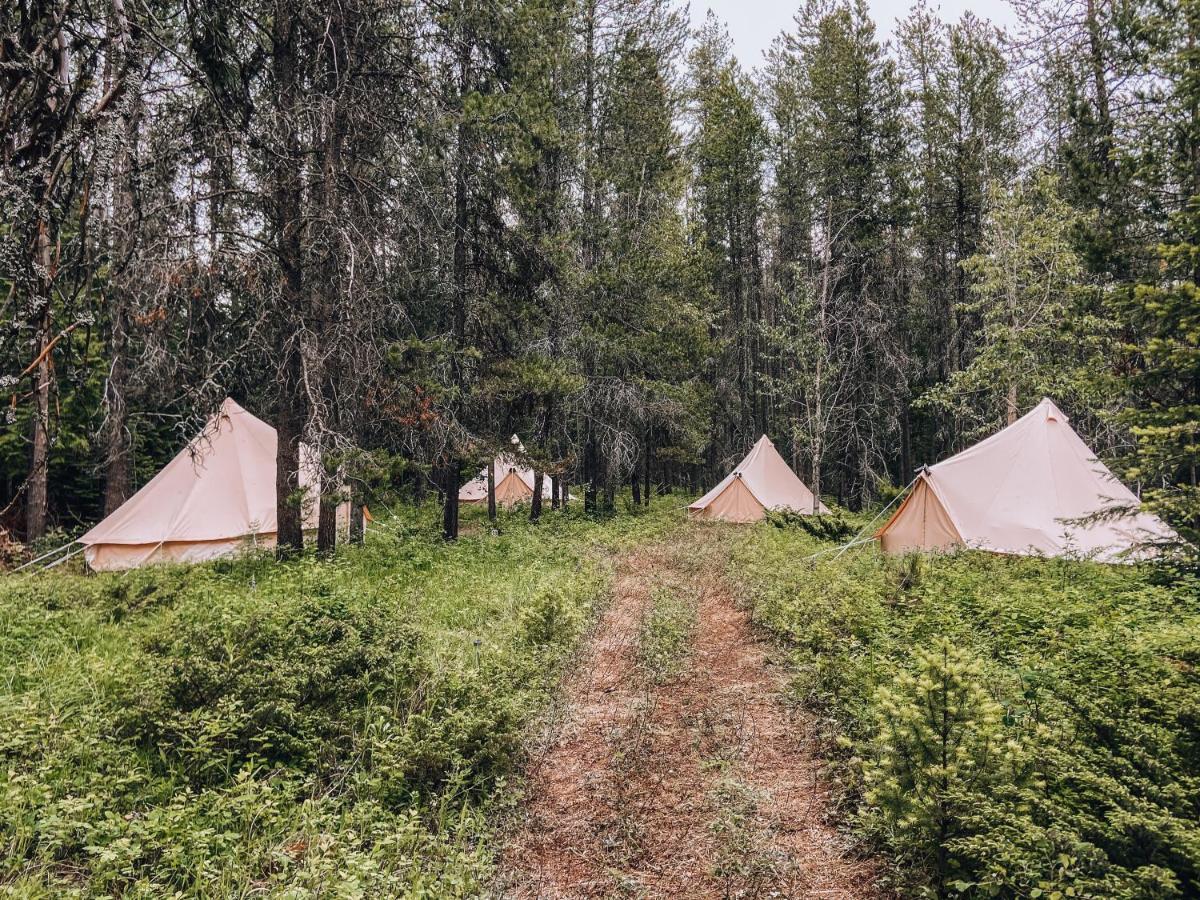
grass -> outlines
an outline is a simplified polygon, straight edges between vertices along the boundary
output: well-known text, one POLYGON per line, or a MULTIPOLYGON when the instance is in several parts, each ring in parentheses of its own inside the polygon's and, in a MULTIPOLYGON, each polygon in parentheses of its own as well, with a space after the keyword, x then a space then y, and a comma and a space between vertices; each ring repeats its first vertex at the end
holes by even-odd
POLYGON ((664 537, 679 519, 665 502, 647 514, 599 522, 550 512, 538 527, 516 514, 502 517, 499 535, 468 520, 471 535, 448 547, 436 539, 435 510, 405 511, 374 529, 365 547, 344 549, 329 563, 306 558, 282 565, 258 556, 188 568, 157 568, 117 575, 51 574, 0 579, 0 886, 12 896, 44 896, 471 896, 481 892, 491 868, 490 817, 521 754, 527 726, 549 698, 560 669, 607 592, 609 556, 623 548, 664 537))
POLYGON ((662 683, 680 674, 686 664, 692 636, 697 622, 698 609, 695 598, 689 598, 668 587, 658 587, 653 593, 651 605, 642 623, 639 639, 639 660, 653 682, 662 683))
POLYGON ((800 528, 767 526, 746 531, 733 555, 730 571, 759 623, 779 634, 791 651, 794 691, 826 723, 847 813, 858 833, 894 861, 892 881, 903 897, 1166 898, 1200 896, 1200 587, 1194 579, 1168 580, 1154 569, 965 553, 943 557, 885 557, 872 547, 805 559, 828 545, 800 528))

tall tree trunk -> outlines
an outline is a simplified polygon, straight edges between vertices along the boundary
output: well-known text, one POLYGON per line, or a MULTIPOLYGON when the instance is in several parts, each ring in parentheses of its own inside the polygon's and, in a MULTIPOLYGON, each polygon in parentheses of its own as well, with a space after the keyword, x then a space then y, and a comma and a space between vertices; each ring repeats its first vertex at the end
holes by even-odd
POLYGON ((488 519, 494 524, 497 517, 496 490, 496 479, 495 464, 494 459, 488 463, 487 470, 487 497, 488 519))
POLYGON ((443 470, 442 480, 443 502, 443 538, 447 541, 457 540, 459 533, 459 461, 452 458, 443 470))
POLYGON ((544 475, 540 470, 535 470, 534 477, 533 491, 530 508, 530 521, 535 523, 539 521, 542 510, 542 493, 544 481, 544 475))
MULTIPOLYGON (((138 186, 135 162, 141 122, 143 100, 140 94, 130 97, 127 109, 122 118, 122 141, 115 160, 112 204, 113 214, 113 266, 109 289, 110 306, 109 375, 105 385, 104 398, 105 415, 102 434, 105 463, 104 515, 109 515, 122 505, 132 493, 132 438, 128 422, 129 368, 130 284, 126 275, 139 238, 136 211, 138 186)), ((135 64, 131 56, 130 31, 122 0, 113 0, 112 32, 125 57, 126 68, 132 70, 135 64)), ((112 88, 113 67, 109 66, 105 90, 112 88)))
POLYGON ((598 487, 597 456, 594 436, 589 433, 584 450, 584 469, 583 476, 585 480, 584 499, 584 512, 595 512, 597 507, 597 491, 598 487))
POLYGON ((561 477, 558 473, 551 476, 551 506, 552 510, 558 510, 561 506, 561 477))
MULTIPOLYGON (((29 143, 41 149, 37 156, 46 172, 35 198, 34 229, 29 249, 38 266, 34 281, 33 313, 29 320, 35 332, 33 375, 33 420, 31 424, 30 466, 26 484, 25 507, 25 537, 27 541, 37 540, 45 534, 47 520, 50 437, 50 410, 54 372, 51 358, 53 317, 52 300, 56 269, 54 255, 58 234, 52 211, 52 197, 58 153, 57 141, 61 136, 65 121, 63 109, 68 101, 70 71, 68 42, 63 35, 61 20, 53 25, 54 71, 44 97, 44 108, 29 143)), ((48 8, 35 11, 49 20, 53 15, 48 8)))
POLYGON ((110 345, 112 360, 104 398, 106 408, 104 428, 102 435, 105 459, 104 516, 114 513, 132 494, 132 442, 129 430, 127 401, 128 389, 124 309, 114 309, 113 334, 110 345))
POLYGON ((277 553, 281 558, 294 554, 303 549, 302 508, 298 475, 299 467, 299 449, 302 426, 298 423, 291 407, 287 406, 277 411, 276 428, 278 441, 276 461, 277 533, 277 553))
POLYGON ((335 554, 337 538, 337 512, 339 504, 339 497, 330 490, 327 481, 322 481, 318 515, 317 547, 318 555, 327 558, 335 554))
POLYGON ((365 537, 365 513, 362 493, 356 489, 352 489, 351 498, 349 529, 349 544, 363 544, 365 537))
POLYGON ((304 303, 301 237, 302 198, 301 159, 296 123, 299 87, 294 4, 288 0, 277 0, 273 36, 273 73, 278 94, 283 132, 280 136, 281 152, 273 167, 273 223, 282 284, 281 308, 275 322, 277 357, 280 361, 275 415, 278 438, 276 483, 277 489, 277 550, 281 556, 303 549, 302 512, 298 485, 299 443, 304 424, 303 404, 301 398, 301 361, 297 333, 304 303))
POLYGON ((812 470, 810 489, 813 495, 812 513, 817 514, 820 509, 820 498, 822 487, 822 466, 821 461, 823 453, 823 443, 821 435, 812 435, 813 447, 812 470))
MULTIPOLYGON (((52 369, 49 362, 50 352, 50 278, 46 275, 39 278, 40 300, 44 308, 38 319, 38 338, 36 346, 39 360, 34 369, 34 414, 32 424, 30 467, 26 491, 25 522, 25 541, 36 541, 45 534, 47 517, 49 450, 50 444, 49 428, 52 369)), ((44 223, 39 229, 38 244, 38 257, 44 273, 49 273, 52 262, 44 223)))

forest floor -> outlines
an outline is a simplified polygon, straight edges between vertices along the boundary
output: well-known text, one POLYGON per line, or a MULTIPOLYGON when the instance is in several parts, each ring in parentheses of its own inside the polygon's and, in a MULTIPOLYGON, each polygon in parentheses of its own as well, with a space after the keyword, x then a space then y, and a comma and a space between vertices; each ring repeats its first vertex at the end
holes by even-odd
POLYGON ((772 645, 754 630, 747 611, 738 605, 725 575, 735 534, 729 528, 686 526, 667 541, 627 551, 617 561, 612 599, 568 675, 526 770, 526 797, 504 845, 496 888, 501 896, 530 898, 639 897, 793 897, 864 898, 876 896, 873 865, 848 853, 849 840, 829 822, 830 796, 814 731, 803 710, 785 700, 786 674, 776 662, 772 645))

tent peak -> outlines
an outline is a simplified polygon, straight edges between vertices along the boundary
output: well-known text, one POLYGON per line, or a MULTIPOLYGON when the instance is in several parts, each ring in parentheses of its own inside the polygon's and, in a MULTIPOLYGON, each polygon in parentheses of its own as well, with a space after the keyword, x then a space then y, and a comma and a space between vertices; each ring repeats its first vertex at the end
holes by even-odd
POLYGON ((1070 421, 1068 416, 1048 397, 1043 397, 1037 407, 1043 411, 1046 420, 1051 420, 1060 421, 1066 423, 1070 421))
POLYGON ((219 409, 219 413, 225 415, 239 413, 244 413, 247 411, 231 397, 227 396, 220 405, 219 409))

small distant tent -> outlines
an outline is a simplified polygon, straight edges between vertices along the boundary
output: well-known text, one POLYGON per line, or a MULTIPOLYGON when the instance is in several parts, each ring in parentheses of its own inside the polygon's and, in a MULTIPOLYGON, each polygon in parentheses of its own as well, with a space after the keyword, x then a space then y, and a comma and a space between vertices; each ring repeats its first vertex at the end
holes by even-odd
MULTIPOLYGON (((709 492, 689 506, 689 517, 697 519, 717 520, 740 523, 753 522, 764 518, 766 510, 790 510, 800 513, 810 514, 814 512, 814 497, 811 491, 797 476, 780 455, 770 440, 764 434, 734 470, 709 492)), ((817 500, 816 511, 825 515, 830 511, 817 500)))
MULTIPOLYGON (((494 461, 496 505, 503 507, 510 507, 532 501, 535 475, 532 469, 521 465, 515 454, 499 454, 494 461)), ((488 495, 488 472, 485 466, 476 477, 461 487, 459 494, 460 503, 475 504, 486 504, 488 495)), ((547 501, 552 498, 552 483, 549 475, 545 475, 542 484, 542 497, 547 501)), ((515 434, 511 439, 515 449, 521 454, 525 449, 515 434)))
MULTIPOLYGON (((198 562, 229 555, 250 546, 273 547, 276 539, 276 430, 227 398, 203 431, 138 492, 81 538, 87 563, 95 570, 122 570, 160 562, 198 562)), ((302 515, 306 531, 318 527, 319 465, 307 445, 301 445, 300 485, 306 490, 302 515)), ((338 506, 338 528, 345 533, 349 523, 349 503, 338 506)))
POLYGON ((1048 397, 1027 414, 993 436, 920 473, 904 501, 877 535, 885 551, 933 550, 945 551, 962 546, 1009 554, 1089 558, 1107 562, 1130 561, 1146 554, 1137 548, 1178 538, 1159 518, 1139 510, 1140 502, 1097 458, 1071 427, 1067 417, 1048 397))

